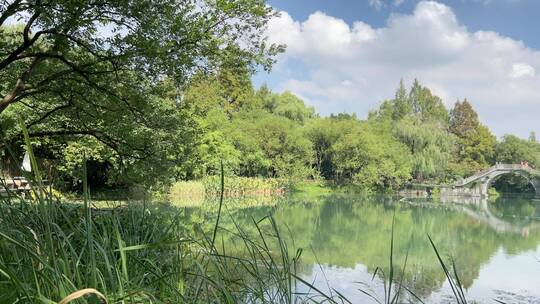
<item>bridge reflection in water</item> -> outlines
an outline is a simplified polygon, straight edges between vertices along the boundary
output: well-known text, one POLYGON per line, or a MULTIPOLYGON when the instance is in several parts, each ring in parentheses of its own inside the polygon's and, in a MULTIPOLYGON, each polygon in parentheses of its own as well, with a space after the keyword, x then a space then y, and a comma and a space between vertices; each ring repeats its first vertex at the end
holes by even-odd
POLYGON ((461 197, 457 199, 451 196, 447 197, 443 196, 440 198, 441 203, 472 218, 483 224, 487 225, 496 231, 502 233, 516 233, 526 237, 533 230, 540 229, 540 222, 537 220, 540 212, 538 207, 534 208, 532 214, 524 214, 525 222, 516 222, 515 218, 513 220, 496 215, 491 209, 493 208, 494 202, 490 202, 486 197, 461 197))

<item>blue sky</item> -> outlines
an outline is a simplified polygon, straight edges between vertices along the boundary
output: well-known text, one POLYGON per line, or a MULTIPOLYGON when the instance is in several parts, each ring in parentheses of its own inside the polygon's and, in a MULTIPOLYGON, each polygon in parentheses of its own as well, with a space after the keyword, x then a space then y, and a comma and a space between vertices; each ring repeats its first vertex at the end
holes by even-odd
MULTIPOLYGON (((522 40, 532 47, 540 48, 540 36, 534 29, 540 26, 538 15, 540 11, 540 0, 493 0, 489 1, 477 0, 457 0, 449 1, 437 1, 451 7, 459 20, 471 30, 492 30, 518 40, 522 40)), ((318 10, 333 16, 340 17, 350 24, 356 20, 361 20, 375 27, 382 27, 391 13, 398 13, 407 14, 413 10, 417 1, 407 0, 396 6, 394 1, 383 0, 373 3, 384 3, 379 9, 368 0, 269 0, 270 5, 279 10, 285 10, 296 19, 305 20, 312 13, 318 10)))
POLYGON ((289 90, 298 95, 324 115, 334 112, 355 112, 362 118, 383 100, 391 97, 401 78, 408 85, 416 78, 429 87, 450 107, 456 100, 466 98, 475 106, 482 120, 499 136, 510 132, 526 138, 532 130, 540 135, 540 76, 537 72, 540 68, 540 37, 536 30, 540 24, 537 14, 540 10, 540 0, 464 0, 442 1, 388 0, 269 0, 270 5, 282 12, 281 17, 271 22, 268 33, 271 41, 287 44, 288 48, 270 74, 260 73, 253 78, 257 86, 265 82, 275 91, 289 90))

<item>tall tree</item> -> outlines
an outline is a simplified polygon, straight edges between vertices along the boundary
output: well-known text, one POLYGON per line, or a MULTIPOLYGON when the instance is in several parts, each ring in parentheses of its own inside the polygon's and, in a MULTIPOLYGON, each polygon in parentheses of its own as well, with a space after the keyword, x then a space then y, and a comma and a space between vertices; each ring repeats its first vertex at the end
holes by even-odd
POLYGON ((410 90, 408 98, 414 115, 424 121, 435 121, 444 126, 446 126, 448 122, 448 113, 441 99, 437 96, 433 95, 431 91, 426 87, 422 86, 416 78, 410 90))
POLYGON ((486 126, 482 125, 478 119, 478 115, 466 98, 463 102, 457 101, 450 113, 450 122, 449 129, 457 138, 457 144, 451 171, 456 175, 460 176, 469 175, 484 168, 489 166, 493 162, 496 139, 486 126))
POLYGON ((225 64, 242 66, 251 71, 259 64, 268 69, 273 62, 273 55, 282 50, 281 46, 267 45, 264 34, 268 20, 274 16, 272 9, 262 0, 187 1, 159 0, 126 1, 122 0, 81 0, 73 1, 11 0, 0 3, 0 128, 1 145, 21 139, 15 123, 17 116, 23 117, 32 137, 58 140, 92 138, 124 159, 119 164, 126 165, 142 162, 146 159, 154 161, 174 159, 179 148, 170 146, 172 142, 186 141, 169 137, 183 133, 180 129, 188 123, 183 121, 182 97, 181 90, 197 72, 211 73, 225 64), (20 23, 6 26, 10 19, 20 23))
POLYGON ((410 178, 411 169, 410 156, 406 146, 396 141, 392 135, 389 126, 381 125, 376 122, 356 122, 356 126, 354 126, 340 136, 332 148, 334 166, 336 171, 337 179, 343 182, 349 182, 360 186, 365 189, 372 190, 395 189, 399 188, 404 182, 410 178))
POLYGON ((279 94, 274 94, 272 98, 269 98, 265 106, 270 112, 280 116, 282 116, 298 122, 303 123, 316 116, 314 108, 306 105, 303 100, 302 100, 290 92, 288 91, 279 94))
POLYGON ((450 113, 450 131, 456 135, 460 137, 465 137, 468 133, 475 132, 479 125, 478 115, 469 102, 464 98, 463 102, 457 101, 454 106, 450 113))
MULTIPOLYGON (((273 46, 267 47, 262 36, 266 23, 273 15, 272 10, 262 1, 202 1, 144 0, 135 2, 118 0, 108 1, 79 0, 70 2, 60 1, 29 1, 13 0, 3 2, 0 12, 1 51, 0 72, 7 83, 1 97, 0 113, 12 104, 32 96, 37 97, 52 90, 55 84, 78 81, 89 90, 95 90, 112 98, 117 98, 116 90, 107 86, 101 77, 106 74, 118 82, 117 73, 128 70, 143 74, 156 81, 167 75, 182 85, 194 70, 211 67, 221 59, 224 50, 231 47, 243 60, 270 65, 272 60, 268 55, 274 54, 280 47, 273 46), (9 19, 22 20, 21 28, 13 30, 3 24, 9 19)), ((55 88, 69 90, 69 86, 63 85, 55 88)))
POLYGON ((536 133, 533 131, 532 130, 529 136, 529 141, 534 143, 538 142, 537 141, 536 133))
POLYGON ((408 99, 407 92, 402 79, 400 81, 399 87, 396 92, 394 100, 394 107, 392 115, 392 120, 397 121, 401 119, 412 112, 412 106, 408 99))
POLYGON ((397 138, 409 148, 411 155, 413 177, 418 180, 431 179, 440 181, 445 179, 449 163, 451 162, 455 142, 455 138, 439 125, 438 121, 424 122, 419 117, 409 117, 400 121, 396 126, 394 132, 397 138))

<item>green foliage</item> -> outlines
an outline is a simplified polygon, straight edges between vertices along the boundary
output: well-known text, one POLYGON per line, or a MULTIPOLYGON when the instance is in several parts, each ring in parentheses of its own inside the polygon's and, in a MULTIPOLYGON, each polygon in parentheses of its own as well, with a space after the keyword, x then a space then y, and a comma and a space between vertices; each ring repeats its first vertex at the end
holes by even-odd
MULTIPOLYGON (((528 162, 531 167, 540 168, 540 143, 522 139, 512 135, 505 135, 500 142, 496 144, 495 151, 495 158, 497 162, 504 163, 511 163, 518 164, 522 162, 528 162)), ((501 177, 495 182, 495 186, 499 191, 508 192, 525 192, 534 191, 527 179, 520 176, 514 176, 510 175, 501 177)))
POLYGON ((511 135, 506 135, 501 139, 503 140, 496 145, 496 161, 504 163, 519 163, 523 161, 527 161, 532 165, 536 167, 540 167, 540 144, 533 142, 521 139, 515 136, 511 135))
MULTIPOLYGON (((266 178, 265 179, 259 178, 237 177, 226 177, 225 182, 224 195, 227 197, 239 197, 257 195, 277 195, 282 194, 289 185, 286 179, 266 178)), ((221 191, 220 176, 207 176, 202 181, 205 189, 205 193, 210 197, 217 197, 221 191)))
POLYGON ((16 117, 22 116, 33 140, 43 147, 41 158, 51 157, 55 164, 64 163, 62 157, 67 157, 70 164, 61 174, 74 181, 72 156, 62 154, 62 149, 70 146, 70 155, 90 141, 95 141, 102 160, 116 159, 107 165, 115 170, 109 181, 152 185, 158 183, 169 183, 171 178, 190 174, 171 169, 185 162, 198 142, 194 134, 196 123, 191 119, 192 109, 185 109, 182 100, 183 89, 192 82, 193 76, 205 73, 216 75, 222 84, 219 91, 227 93, 227 112, 234 111, 253 95, 249 76, 256 66, 270 67, 274 60, 273 56, 282 50, 281 46, 267 44, 264 35, 267 23, 276 13, 261 0, 193 1, 114 1, 100 2, 82 0, 73 2, 14 1, 10 6, 3 6, 0 27, 0 136, 4 145, 14 148, 21 144, 20 130, 14 123, 16 117), (18 25, 6 25, 4 21, 9 18, 17 20, 18 25))
MULTIPOLYGON (((189 157, 191 161, 184 162, 177 167, 180 176, 200 178, 218 173, 219 160, 224 160, 227 174, 254 177, 277 177, 300 180, 313 175, 311 167, 312 155, 311 143, 303 135, 302 124, 315 117, 314 110, 290 93, 276 94, 263 87, 254 93, 250 81, 223 81, 223 77, 201 77, 186 90, 183 101, 195 123, 197 145, 194 152, 189 157), (238 92, 245 92, 243 102, 231 102, 238 92)), ((249 80, 245 70, 241 76, 227 73, 230 77, 249 80)))
MULTIPOLYGON (((21 54, 29 56, 12 62, 8 55, 0 73, 7 76, 1 83, 0 92, 5 98, 25 70, 31 75, 22 81, 40 91, 16 91, 14 99, 0 111, 1 148, 5 157, 7 148, 20 153, 21 130, 16 122, 21 115, 24 119, 36 153, 64 188, 81 188, 81 169, 86 165, 92 186, 106 185, 125 186, 141 185, 156 191, 182 180, 193 180, 218 175, 222 164, 228 177, 276 178, 296 182, 322 179, 367 190, 395 190, 411 179, 443 182, 474 173, 496 161, 525 160, 538 165, 534 140, 516 145, 504 142, 496 146, 496 138, 479 122, 477 114, 468 101, 458 102, 449 114, 442 101, 416 79, 408 91, 402 80, 393 99, 385 101, 363 121, 354 114, 339 113, 326 118, 317 116, 315 109, 290 92, 274 93, 265 86, 255 90, 250 77, 256 65, 270 66, 280 46, 266 46, 263 29, 274 12, 261 1, 184 2, 179 6, 168 0, 162 0, 156 8, 146 1, 130 6, 123 2, 111 1, 100 21, 102 26, 112 26, 111 38, 104 38, 98 34, 100 26, 85 19, 78 23, 53 14, 48 7, 40 11, 38 2, 14 9, 31 14, 21 19, 33 30, 26 34, 23 25, 3 27, 0 48, 8 54, 18 45, 26 46, 21 54), (160 15, 160 24, 156 24, 136 11, 150 5, 149 11, 160 15), (65 25, 65 33, 43 32, 56 24, 65 25), (27 47, 24 39, 40 36, 27 47), (36 49, 45 54, 34 59, 36 49), (116 26, 132 26, 116 32, 116 26), (193 45, 182 40, 186 37, 193 41, 193 45)), ((95 3, 82 0, 77 3, 89 11, 84 12, 62 3, 73 16, 94 18, 100 9, 95 3)))
POLYGON ((348 133, 359 122, 354 119, 321 118, 312 121, 305 127, 305 136, 312 142, 314 153, 314 158, 313 162, 315 170, 323 177, 330 180, 336 178, 336 164, 334 158, 334 151, 333 147, 340 137, 348 133))
POLYGON ((453 162, 450 170, 452 174, 461 177, 473 174, 489 166, 494 162, 496 139, 491 133, 488 128, 480 123, 477 114, 466 99, 462 102, 457 101, 450 115, 450 132, 456 136, 457 140, 457 144, 453 162))
POLYGON ((432 94, 430 90, 426 87, 422 87, 419 82, 415 80, 411 89, 408 97, 408 101, 412 108, 412 115, 419 117, 423 121, 436 121, 444 125, 446 125, 448 121, 448 112, 444 106, 443 102, 440 98, 432 94))
POLYGON ((383 102, 378 110, 370 114, 370 120, 390 123, 394 138, 408 148, 408 156, 410 164, 410 173, 414 179, 420 181, 427 179, 438 181, 444 181, 447 177, 448 167, 451 161, 455 143, 455 139, 447 130, 449 115, 440 98, 433 95, 428 88, 422 86, 416 79, 408 93, 402 81, 396 92, 394 99, 383 102))
POLYGON ((405 146, 395 140, 389 130, 380 124, 370 123, 360 124, 354 129, 339 138, 333 147, 334 159, 335 166, 338 179, 349 179, 354 183, 366 189, 396 189, 410 178, 411 166, 409 162, 407 150, 405 146))
POLYGON ((241 157, 240 174, 252 176, 258 173, 263 176, 290 178, 294 180, 308 177, 312 175, 310 165, 312 158, 312 149, 311 142, 304 137, 300 126, 292 120, 260 111, 243 113, 233 120, 229 134, 235 146, 244 153, 241 157))
POLYGON ((303 123, 316 116, 314 108, 306 106, 303 101, 290 92, 287 91, 279 95, 275 95, 271 96, 264 101, 264 107, 271 113, 291 119, 300 123, 303 123))
POLYGON ((531 132, 528 139, 530 142, 534 142, 534 143, 538 142, 537 140, 536 133, 533 131, 531 131, 531 132))
POLYGON ((480 124, 477 113, 476 113, 471 105, 466 99, 462 102, 457 101, 454 107, 450 113, 450 131, 458 137, 462 138, 471 133, 475 132, 480 124))
MULTIPOLYGON (((148 302, 171 303, 295 303, 295 296, 292 289, 297 280, 295 275, 300 254, 288 248, 274 221, 270 217, 255 224, 253 228, 239 226, 233 231, 220 229, 216 241, 227 239, 237 239, 235 249, 244 253, 231 256, 228 251, 221 251, 209 239, 210 230, 193 220, 197 213, 156 204, 119 206, 113 210, 109 208, 97 210, 87 206, 60 203, 49 197, 40 202, 19 201, 15 199, 0 202, 0 303, 25 302, 64 303, 78 291, 88 288, 96 290, 109 302, 143 303, 148 302), (265 225, 265 232, 256 237, 248 236, 243 229, 262 230, 259 226, 265 225), (191 216, 192 221, 182 220, 191 216)), ((89 304, 95 301, 88 296, 89 304)))
POLYGON ((374 117, 390 119, 398 121, 408 116, 413 116, 422 121, 436 121, 445 126, 448 124, 448 112, 440 98, 432 94, 428 88, 421 85, 416 78, 408 94, 401 80, 400 85, 396 92, 394 100, 384 102, 377 112, 373 114, 376 116, 374 117))
POLYGON ((402 120, 397 123, 394 131, 398 139, 408 147, 412 156, 412 174, 418 180, 429 179, 444 180, 446 176, 448 166, 452 158, 452 154, 454 142, 454 138, 449 134, 436 122, 423 122, 413 116, 402 120))

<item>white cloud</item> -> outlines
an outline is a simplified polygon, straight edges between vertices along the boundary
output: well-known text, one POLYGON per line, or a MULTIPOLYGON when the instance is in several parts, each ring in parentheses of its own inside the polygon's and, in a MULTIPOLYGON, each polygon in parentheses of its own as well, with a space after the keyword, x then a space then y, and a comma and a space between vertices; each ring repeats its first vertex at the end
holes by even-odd
POLYGON ((376 107, 383 99, 391 98, 401 78, 410 83, 415 78, 429 86, 450 105, 458 99, 467 98, 474 104, 483 120, 500 135, 506 132, 515 132, 525 137, 530 130, 540 131, 534 122, 540 115, 540 76, 535 73, 540 64, 540 52, 527 47, 524 43, 491 31, 472 32, 459 22, 451 8, 443 4, 431 1, 422 1, 417 4, 413 12, 405 15, 392 14, 384 27, 375 28, 359 20, 350 25, 341 19, 319 12, 312 13, 305 21, 294 20, 286 11, 277 19, 271 21, 268 32, 270 41, 288 44, 288 49, 282 60, 282 65, 287 66, 289 59, 302 63, 303 76, 284 79, 277 89, 288 89, 305 97, 323 113, 342 111, 357 112, 361 115, 376 107), (521 118, 514 124, 500 124, 513 118, 521 118), (529 113, 530 120, 523 121, 522 113, 529 113))
POLYGON ((376 9, 377 10, 379 10, 385 6, 383 0, 369 0, 369 5, 376 9))
POLYGON ((369 5, 375 9, 378 10, 382 10, 380 9, 384 8, 391 4, 393 4, 393 6, 398 7, 402 5, 405 1, 406 0, 394 0, 392 1, 388 0, 388 4, 384 1, 386 0, 369 0, 369 5))
POLYGON ((509 76, 512 78, 529 77, 534 77, 536 73, 536 70, 531 66, 527 64, 521 63, 517 63, 512 65, 512 69, 509 76))

